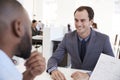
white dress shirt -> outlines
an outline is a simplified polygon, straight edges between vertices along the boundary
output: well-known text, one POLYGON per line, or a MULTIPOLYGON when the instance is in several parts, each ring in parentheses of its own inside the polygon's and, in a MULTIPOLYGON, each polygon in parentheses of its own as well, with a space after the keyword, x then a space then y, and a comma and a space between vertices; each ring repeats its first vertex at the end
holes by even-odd
POLYGON ((18 71, 16 67, 12 61, 6 54, 6 53, 1 50, 0 51, 0 80, 22 80, 23 78, 22 74, 18 71))

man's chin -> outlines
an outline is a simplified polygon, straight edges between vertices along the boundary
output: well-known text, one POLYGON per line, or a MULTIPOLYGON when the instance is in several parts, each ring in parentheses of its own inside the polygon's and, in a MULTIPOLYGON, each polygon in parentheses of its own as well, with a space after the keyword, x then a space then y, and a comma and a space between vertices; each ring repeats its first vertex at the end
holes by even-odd
POLYGON ((31 53, 30 53, 26 55, 23 54, 19 55, 14 55, 16 56, 24 59, 28 59, 29 58, 31 53))

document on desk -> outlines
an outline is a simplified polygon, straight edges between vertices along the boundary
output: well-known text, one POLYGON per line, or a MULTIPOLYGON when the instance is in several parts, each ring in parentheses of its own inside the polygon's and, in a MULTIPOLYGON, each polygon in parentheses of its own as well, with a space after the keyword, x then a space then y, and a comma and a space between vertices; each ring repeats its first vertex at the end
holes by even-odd
POLYGON ((120 80, 120 59, 117 59, 113 57, 103 54, 102 53, 99 59, 93 72, 89 80, 120 80))

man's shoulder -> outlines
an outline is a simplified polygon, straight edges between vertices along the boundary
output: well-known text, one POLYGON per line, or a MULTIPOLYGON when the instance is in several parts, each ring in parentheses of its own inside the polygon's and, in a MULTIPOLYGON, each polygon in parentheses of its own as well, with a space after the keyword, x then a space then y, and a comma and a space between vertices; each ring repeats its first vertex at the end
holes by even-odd
POLYGON ((65 34, 65 35, 70 36, 76 35, 76 30, 73 31, 65 34))
POLYGON ((108 35, 97 31, 94 31, 96 36, 97 37, 106 38, 110 37, 108 35))
POLYGON ((65 37, 70 38, 76 37, 77 35, 76 29, 75 31, 68 33, 65 34, 65 37))

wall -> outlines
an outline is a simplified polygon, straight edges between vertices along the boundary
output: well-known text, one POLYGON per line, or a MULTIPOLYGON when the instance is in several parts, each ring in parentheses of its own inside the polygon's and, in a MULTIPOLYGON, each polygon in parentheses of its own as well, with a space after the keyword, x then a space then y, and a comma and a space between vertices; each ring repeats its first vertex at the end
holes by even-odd
POLYGON ((24 7, 27 11, 31 20, 34 19, 38 20, 42 20, 42 19, 43 13, 42 15, 43 11, 42 12, 43 6, 42 8, 43 4, 43 0, 18 0, 24 7))
POLYGON ((34 0, 34 11, 33 11, 36 16, 35 17, 36 20, 42 20, 43 18, 43 0, 34 0))
POLYGON ((98 27, 100 31, 109 35, 113 29, 113 22, 112 18, 113 20, 113 15, 114 9, 113 4, 114 4, 113 0, 46 0, 42 1, 44 0, 18 0, 21 1, 24 6, 27 10, 29 14, 30 18, 31 19, 36 18, 34 19, 40 20, 44 20, 44 23, 48 24, 52 23, 53 24, 58 24, 66 26, 69 22, 74 28, 74 16, 73 14, 76 8, 82 5, 86 5, 90 6, 94 9, 95 13, 95 17, 94 20, 98 25, 98 27), (47 6, 49 5, 45 4, 45 1, 47 2, 52 3, 52 1, 54 6, 47 6), (50 18, 52 17, 50 16, 55 17, 52 19, 48 19, 50 18), (56 7, 54 10, 51 8, 56 7), (34 13, 36 16, 33 17, 34 13), (48 8, 44 7, 46 6, 50 8, 48 8), (53 14, 55 15, 52 15, 53 14))
POLYGON ((46 58, 46 62, 48 58, 49 60, 50 55, 51 56, 53 52, 53 44, 52 40, 53 40, 63 37, 64 33, 63 30, 64 29, 60 27, 62 26, 50 25, 46 27, 45 27, 43 31, 44 32, 43 35, 43 53, 45 54, 43 54, 46 58))

